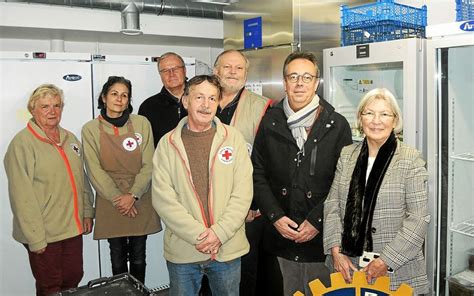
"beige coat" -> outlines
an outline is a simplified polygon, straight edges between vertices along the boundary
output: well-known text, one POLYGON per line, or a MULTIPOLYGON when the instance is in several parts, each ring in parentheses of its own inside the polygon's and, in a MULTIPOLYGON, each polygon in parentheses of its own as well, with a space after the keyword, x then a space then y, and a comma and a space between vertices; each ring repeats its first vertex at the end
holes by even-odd
POLYGON ((210 174, 208 203, 210 222, 205 217, 200 200, 195 191, 190 171, 189 163, 181 137, 181 132, 188 120, 186 116, 180 122, 176 128, 164 136, 160 141, 153 158, 152 197, 154 207, 166 225, 164 237, 164 255, 166 260, 175 263, 190 263, 204 261, 210 259, 211 255, 201 253, 194 248, 197 243, 197 237, 209 227, 214 231, 222 244, 216 256, 212 258, 222 262, 230 261, 243 255, 249 251, 249 245, 245 233, 244 223, 253 195, 252 168, 245 141, 240 133, 232 127, 223 124, 215 117, 216 132, 211 148, 209 163, 210 174))
POLYGON ((8 179, 9 194, 13 215, 13 238, 21 243, 27 244, 31 251, 36 251, 46 247, 48 243, 56 242, 79 235, 83 233, 82 223, 84 217, 93 218, 94 214, 92 192, 88 181, 84 174, 81 145, 78 139, 70 132, 60 127, 60 145, 51 142, 34 121, 30 120, 28 127, 19 132, 12 140, 5 155, 4 164, 8 179))

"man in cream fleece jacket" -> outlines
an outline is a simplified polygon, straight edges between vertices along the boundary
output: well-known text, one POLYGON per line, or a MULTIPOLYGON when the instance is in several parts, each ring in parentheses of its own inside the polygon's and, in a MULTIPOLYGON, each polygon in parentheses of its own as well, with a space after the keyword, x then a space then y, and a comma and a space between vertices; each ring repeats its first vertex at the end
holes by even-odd
POLYGON ((215 115, 221 95, 219 81, 215 76, 200 75, 190 80, 186 88, 183 103, 188 112, 188 117, 183 118, 175 129, 166 135, 160 140, 153 159, 152 198, 154 207, 166 225, 164 240, 164 254, 168 267, 170 279, 170 295, 196 295, 199 290, 203 274, 207 274, 213 295, 239 295, 240 269, 240 257, 248 253, 249 245, 245 235, 244 221, 249 209, 253 194, 252 167, 244 138, 236 129, 221 123, 215 115))

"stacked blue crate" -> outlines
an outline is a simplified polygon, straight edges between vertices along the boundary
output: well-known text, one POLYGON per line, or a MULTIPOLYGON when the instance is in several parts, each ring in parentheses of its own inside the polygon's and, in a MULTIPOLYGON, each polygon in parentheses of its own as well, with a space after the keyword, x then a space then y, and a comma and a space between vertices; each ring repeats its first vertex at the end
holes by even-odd
POLYGON ((399 39, 414 37, 425 37, 425 29, 427 22, 427 9, 425 4, 421 9, 396 3, 392 0, 377 0, 377 2, 350 8, 345 5, 341 5, 341 45, 344 46, 357 44, 399 39))
POLYGON ((456 0, 456 21, 474 20, 474 0, 456 0))

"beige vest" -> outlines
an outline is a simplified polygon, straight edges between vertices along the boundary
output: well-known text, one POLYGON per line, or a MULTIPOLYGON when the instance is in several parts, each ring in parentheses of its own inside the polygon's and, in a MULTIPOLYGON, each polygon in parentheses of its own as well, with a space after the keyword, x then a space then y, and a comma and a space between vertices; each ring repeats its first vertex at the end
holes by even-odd
POLYGON ((256 133, 261 120, 267 109, 271 105, 272 101, 269 99, 244 89, 240 97, 237 108, 231 120, 230 125, 235 127, 237 129, 243 134, 244 138, 247 143, 247 147, 250 154, 251 152, 256 133))

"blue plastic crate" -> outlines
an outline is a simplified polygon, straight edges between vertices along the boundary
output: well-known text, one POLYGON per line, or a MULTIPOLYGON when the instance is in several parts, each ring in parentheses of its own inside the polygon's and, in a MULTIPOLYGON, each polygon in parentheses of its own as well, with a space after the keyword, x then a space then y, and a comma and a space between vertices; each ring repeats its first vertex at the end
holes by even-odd
POLYGON ((391 40, 415 37, 425 37, 425 29, 427 22, 427 9, 425 4, 422 8, 417 8, 396 3, 392 0, 379 0, 376 2, 350 8, 345 5, 341 5, 341 44, 342 46, 391 40))
POLYGON ((474 20, 474 0, 456 0, 456 21, 473 20, 474 20))

